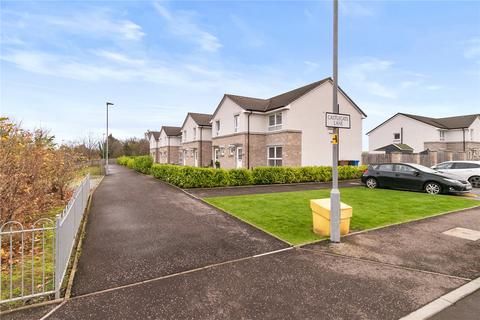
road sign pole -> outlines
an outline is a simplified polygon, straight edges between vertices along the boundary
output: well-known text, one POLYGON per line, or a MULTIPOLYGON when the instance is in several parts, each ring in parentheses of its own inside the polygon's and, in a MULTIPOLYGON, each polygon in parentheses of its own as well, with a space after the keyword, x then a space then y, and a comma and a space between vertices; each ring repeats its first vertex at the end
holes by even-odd
MULTIPOLYGON (((340 243, 340 192, 338 188, 338 171, 339 149, 339 141, 336 143, 332 143, 332 187, 330 195, 331 204, 330 221, 330 241, 334 243, 340 243)), ((337 93, 338 95, 338 0, 333 0, 333 43, 333 113, 339 113, 338 98, 337 93)), ((333 128, 333 133, 338 139, 339 128, 333 128)))

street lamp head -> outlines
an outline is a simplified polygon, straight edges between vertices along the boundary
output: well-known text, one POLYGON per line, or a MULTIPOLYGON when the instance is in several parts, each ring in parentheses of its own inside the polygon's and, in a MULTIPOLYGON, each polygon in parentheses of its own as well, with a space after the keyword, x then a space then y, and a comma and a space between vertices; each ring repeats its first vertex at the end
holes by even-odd
POLYGON ((113 106, 114 104, 110 102, 106 102, 106 106, 108 107, 109 106, 113 106))

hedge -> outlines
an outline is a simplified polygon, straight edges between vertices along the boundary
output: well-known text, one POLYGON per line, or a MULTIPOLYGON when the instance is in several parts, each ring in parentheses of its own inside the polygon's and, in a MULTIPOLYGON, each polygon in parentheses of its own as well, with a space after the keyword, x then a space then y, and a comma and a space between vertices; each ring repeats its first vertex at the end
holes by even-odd
MULTIPOLYGON (((294 183, 317 182, 327 182, 332 180, 332 172, 331 167, 325 166, 295 167, 257 167, 253 169, 225 169, 203 168, 165 164, 154 164, 151 156, 141 156, 139 157, 118 157, 117 163, 147 174, 150 174, 156 178, 182 188, 220 187, 225 186, 236 186, 258 184, 277 184, 294 183)), ((339 180, 356 179, 360 178, 367 166, 338 166, 339 180)))

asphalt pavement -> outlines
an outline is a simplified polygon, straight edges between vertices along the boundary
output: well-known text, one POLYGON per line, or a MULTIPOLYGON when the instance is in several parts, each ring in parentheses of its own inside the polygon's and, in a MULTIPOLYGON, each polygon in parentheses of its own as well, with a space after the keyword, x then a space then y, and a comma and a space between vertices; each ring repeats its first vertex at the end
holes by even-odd
POLYGON ((149 176, 141 174, 121 166, 115 165, 110 167, 112 173, 104 179, 94 194, 81 255, 72 290, 74 296, 154 278, 287 247, 284 243, 185 194, 177 189, 149 176))
MULTIPOLYGON (((341 244, 332 245, 325 241, 297 248, 293 248, 232 217, 213 208, 177 189, 152 178, 118 166, 113 166, 113 174, 105 178, 95 193, 88 223, 86 237, 73 287, 73 297, 49 315, 48 319, 383 319, 398 319, 479 276, 480 272, 480 243, 443 234, 447 230, 458 227, 480 230, 480 209, 473 209, 344 237, 341 244)), ((21 313, 13 313, 1 319, 23 319, 21 313)), ((31 312, 32 319, 39 318, 46 312, 31 312)))

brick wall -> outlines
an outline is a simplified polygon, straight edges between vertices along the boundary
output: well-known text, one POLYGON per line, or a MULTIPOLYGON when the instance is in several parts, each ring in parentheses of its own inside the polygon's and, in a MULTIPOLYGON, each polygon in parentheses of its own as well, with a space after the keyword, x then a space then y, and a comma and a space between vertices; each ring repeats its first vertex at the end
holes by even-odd
MULTIPOLYGON (((194 166, 195 164, 194 154, 192 150, 196 149, 198 153, 198 165, 204 167, 211 166, 212 154, 212 141, 202 141, 202 143, 199 141, 195 141, 193 142, 183 143, 179 151, 179 155, 180 159, 183 150, 187 149, 186 164, 188 166, 194 166), (200 144, 202 149, 200 152, 200 144)), ((184 164, 181 161, 180 164, 184 164)))
POLYGON ((179 147, 177 146, 166 146, 164 147, 160 147, 159 150, 159 154, 158 158, 159 158, 158 162, 162 164, 167 164, 165 163, 174 164, 178 164, 179 162, 179 147))
POLYGON ((243 167, 246 168, 249 162, 250 167, 267 166, 267 146, 272 145, 283 146, 282 152, 283 162, 283 166, 301 166, 301 137, 302 133, 298 131, 284 131, 280 132, 270 133, 265 134, 261 133, 250 133, 250 149, 248 146, 248 141, 247 134, 243 133, 222 137, 214 137, 212 140, 212 159, 213 157, 213 149, 223 147, 223 156, 221 153, 219 159, 220 163, 220 167, 228 169, 236 167, 236 156, 235 152, 231 153, 228 147, 230 145, 235 145, 243 148, 243 167), (250 150, 250 156, 247 154, 250 150))

